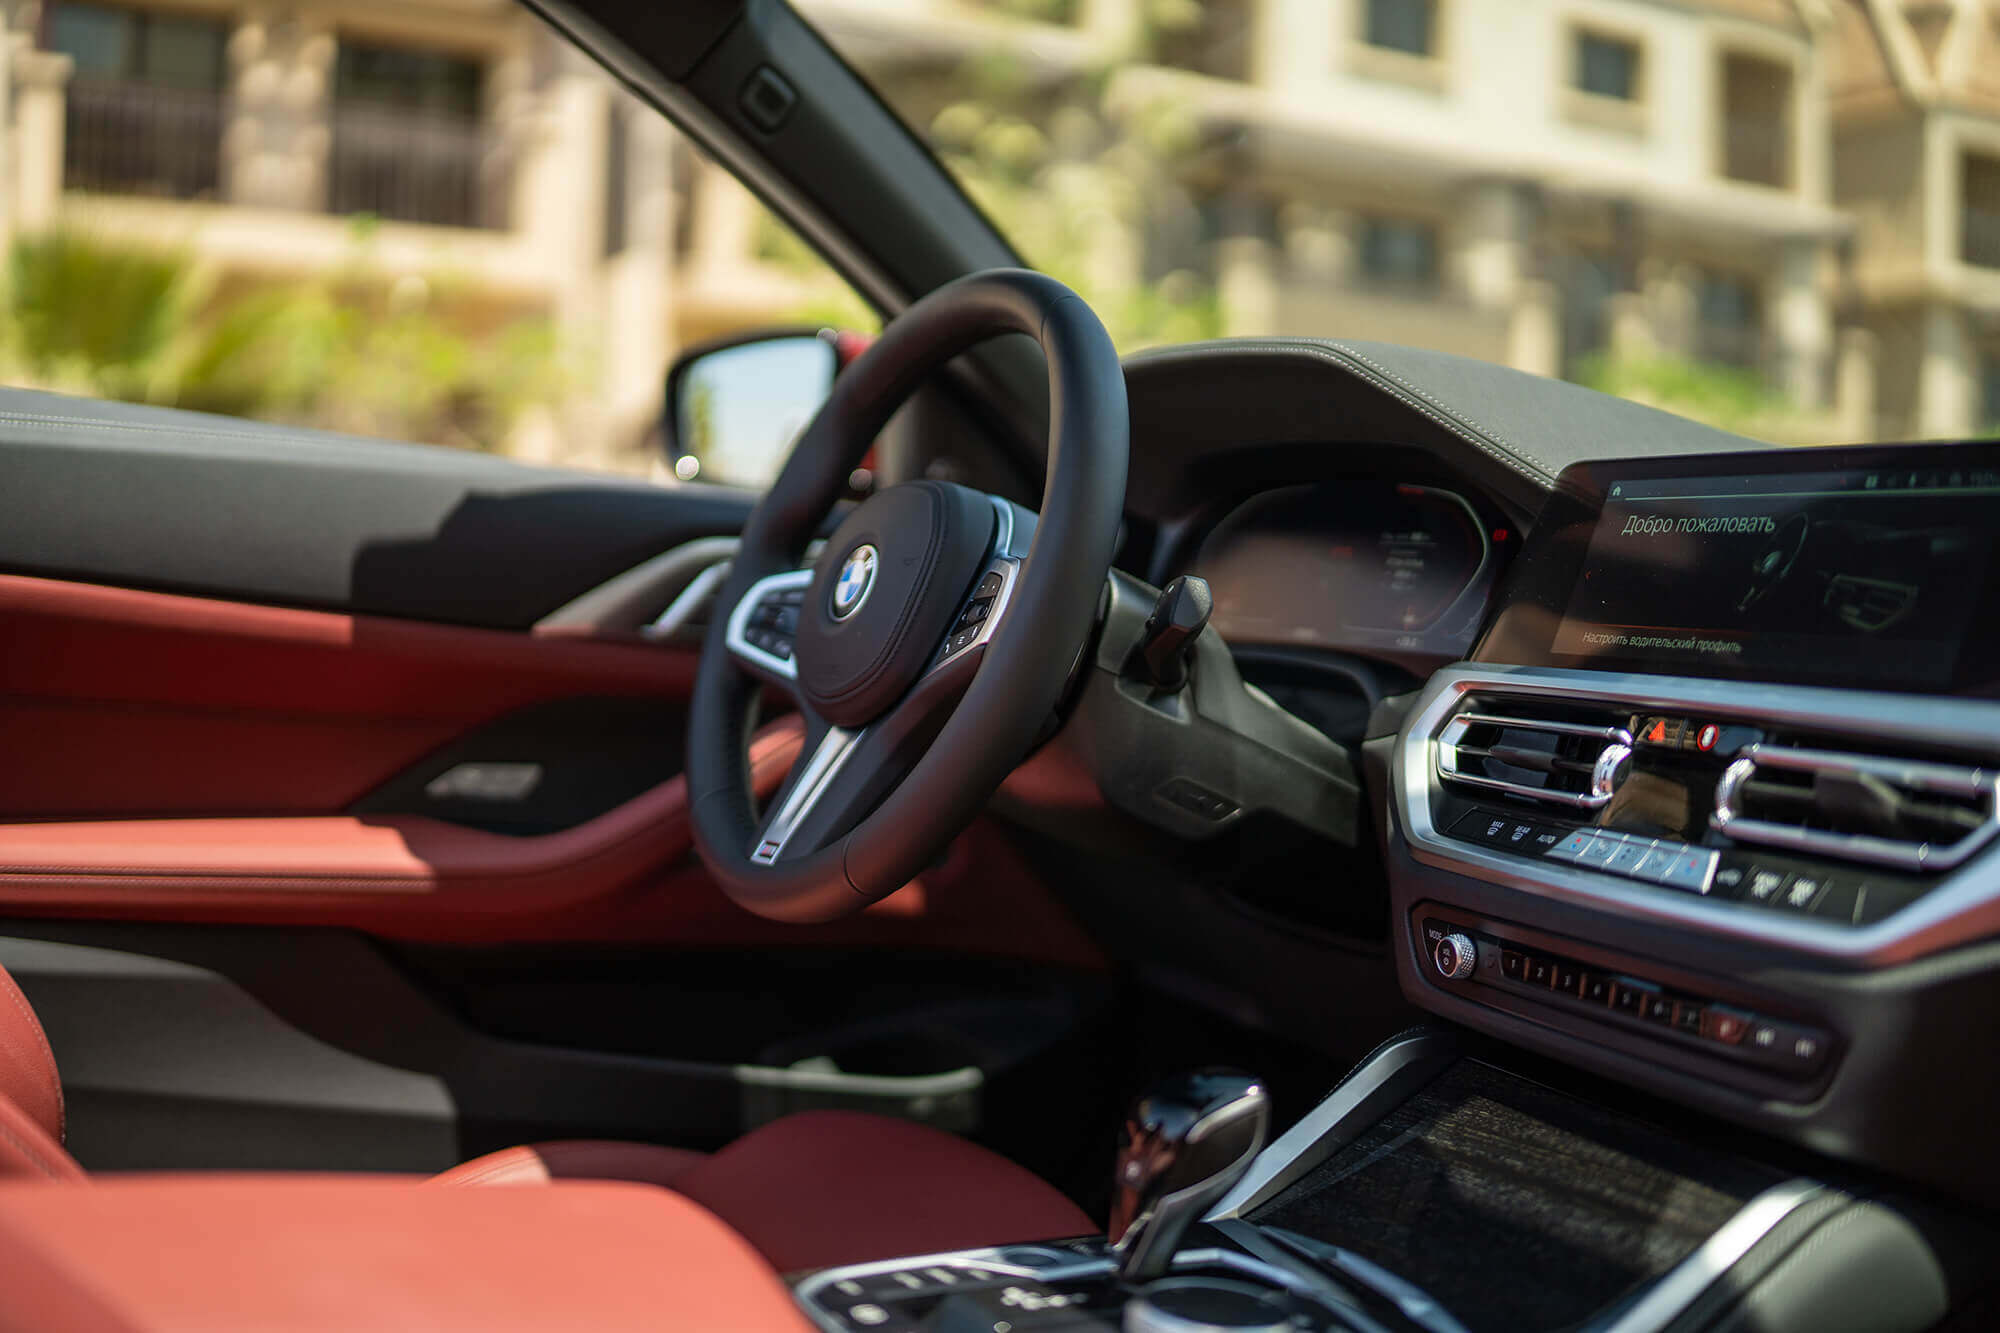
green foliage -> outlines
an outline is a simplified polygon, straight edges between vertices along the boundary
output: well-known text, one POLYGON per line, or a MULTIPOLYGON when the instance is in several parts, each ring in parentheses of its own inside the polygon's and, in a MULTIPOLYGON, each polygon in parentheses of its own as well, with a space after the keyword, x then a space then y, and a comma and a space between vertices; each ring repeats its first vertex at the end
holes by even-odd
POLYGON ((58 384, 84 380, 101 385, 115 397, 140 397, 198 299, 189 262, 179 254, 109 247, 77 234, 58 232, 16 241, 9 256, 5 293, 6 319, 0 330, 0 349, 38 379, 58 384))
POLYGON ((569 379, 547 319, 522 318, 471 333, 436 312, 452 302, 421 278, 407 277, 388 287, 354 272, 325 279, 263 284, 225 294, 215 294, 189 256, 70 231, 20 239, 9 254, 7 287, 0 297, 0 368, 8 379, 71 392, 482 449, 496 448, 528 407, 559 400, 569 379))
POLYGON ((1040 268, 1073 287, 1094 306, 1121 350, 1216 336, 1222 329, 1221 307, 1211 280, 1187 267, 1150 277, 1141 273, 1145 237, 1163 232, 1199 232, 1200 219, 1175 166, 1198 148, 1198 133, 1185 108, 1164 98, 1111 113, 1105 101, 1108 71, 1079 79, 1057 91, 1035 82, 1013 61, 992 53, 969 61, 956 82, 973 94, 940 110, 927 128, 933 148, 999 230, 1040 268))
POLYGON ((1576 381, 1601 392, 1634 400, 1721 428, 1754 435, 1774 421, 1796 413, 1789 401, 1769 387, 1763 376, 1754 370, 1672 357, 1622 358, 1600 355, 1584 360, 1576 381))

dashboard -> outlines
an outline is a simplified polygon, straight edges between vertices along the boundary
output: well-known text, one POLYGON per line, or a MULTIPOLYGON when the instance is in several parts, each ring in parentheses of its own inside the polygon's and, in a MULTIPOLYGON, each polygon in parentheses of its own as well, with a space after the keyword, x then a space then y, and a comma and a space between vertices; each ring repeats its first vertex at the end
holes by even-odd
POLYGON ((1401 836, 1390 869, 1405 991, 1421 1005, 1464 1023, 1794 1139, 1960 1192, 2000 1182, 2000 1156, 1970 1122, 1992 1076, 1957 1059, 2000 1039, 1992 941, 2000 931, 2000 706, 1990 699, 2000 681, 2000 446, 1969 444, 1596 461, 1566 468, 1498 598, 1491 624, 1468 659, 1431 677, 1394 742, 1392 817, 1401 836))
POLYGON ((1133 567, 1155 585, 1186 571, 1211 579, 1216 624, 1250 680, 1355 753, 1371 835, 1259 874, 1254 909, 1362 940, 1362 898, 1383 894, 1391 965, 1404 1000, 1458 1028, 1634 1089, 1667 1119, 1741 1132, 1759 1155, 1802 1150, 1896 1182, 1976 1201, 2000 1193, 2000 1150, 1987 1111, 2000 1091, 2000 751, 2000 444, 1778 450, 1552 381, 1385 345, 1295 340, 1188 348, 1133 359, 1131 512, 1154 533, 1133 567), (1388 663, 1329 725, 1305 707, 1357 659, 1388 663))

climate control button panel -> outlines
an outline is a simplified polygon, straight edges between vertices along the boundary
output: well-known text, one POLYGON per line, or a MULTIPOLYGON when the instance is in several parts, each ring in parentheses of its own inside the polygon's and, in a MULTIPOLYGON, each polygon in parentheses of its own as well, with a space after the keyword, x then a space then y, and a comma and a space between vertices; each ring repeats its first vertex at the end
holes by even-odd
POLYGON ((1509 854, 1607 875, 1617 879, 1741 905, 1846 924, 1866 924, 1882 919, 1922 894, 1931 886, 1918 878, 1885 869, 1836 864, 1748 848, 1714 849, 1667 838, 1593 827, 1578 827, 1485 806, 1475 806, 1461 813, 1448 829, 1448 837, 1509 854))

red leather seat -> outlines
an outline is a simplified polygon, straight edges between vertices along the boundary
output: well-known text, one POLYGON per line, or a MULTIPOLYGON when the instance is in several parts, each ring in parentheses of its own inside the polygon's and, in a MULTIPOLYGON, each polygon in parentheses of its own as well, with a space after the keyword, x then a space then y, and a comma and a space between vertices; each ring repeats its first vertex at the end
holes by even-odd
MULTIPOLYGON (((969 1142, 921 1125, 874 1115, 823 1110, 792 1115, 758 1128, 713 1154, 636 1143, 569 1141, 512 1148, 471 1160, 432 1179, 439 1185, 536 1185, 559 1179, 634 1181, 669 1188, 701 1205, 731 1225, 781 1271, 1086 1234, 1098 1230, 1070 1200, 1022 1168, 969 1142)), ((64 1113, 59 1073, 39 1021, 12 979, 0 969, 0 1174, 83 1183, 86 1173, 63 1147, 64 1113)))

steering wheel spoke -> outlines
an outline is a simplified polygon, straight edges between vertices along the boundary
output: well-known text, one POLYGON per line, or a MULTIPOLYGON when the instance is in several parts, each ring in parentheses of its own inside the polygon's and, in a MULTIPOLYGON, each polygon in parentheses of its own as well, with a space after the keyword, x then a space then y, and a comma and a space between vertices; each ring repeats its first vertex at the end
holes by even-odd
POLYGON ((801 608, 814 577, 811 568, 771 574, 753 584, 731 610, 725 633, 726 648, 735 664, 749 676, 794 692, 798 675, 795 654, 801 608))

